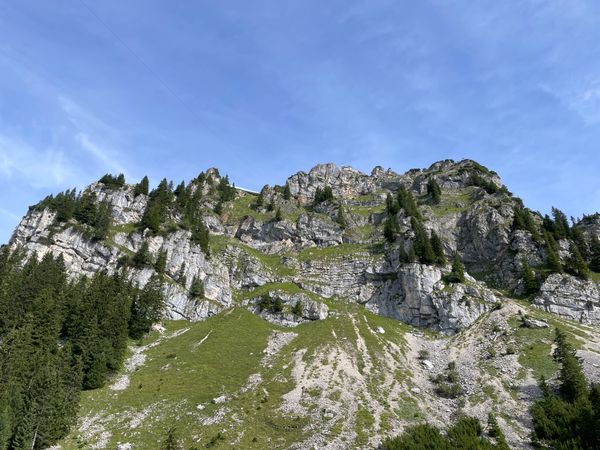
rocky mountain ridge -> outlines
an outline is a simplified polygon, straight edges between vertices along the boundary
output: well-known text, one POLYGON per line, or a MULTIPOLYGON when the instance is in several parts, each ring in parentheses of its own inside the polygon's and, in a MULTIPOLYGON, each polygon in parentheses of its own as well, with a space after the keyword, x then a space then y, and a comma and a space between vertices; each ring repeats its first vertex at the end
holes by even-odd
MULTIPOLYGON (((93 227, 74 217, 62 217, 60 202, 46 202, 32 207, 13 234, 9 245, 42 256, 48 252, 63 256, 68 270, 74 275, 89 275, 102 270, 111 272, 127 266, 128 276, 142 287, 153 276, 160 276, 167 304, 165 317, 199 320, 240 304, 272 321, 288 326, 326 317, 328 299, 334 298, 364 305, 368 310, 412 324, 451 334, 472 324, 478 317, 496 307, 504 294, 516 295, 531 294, 533 304, 563 317, 597 325, 600 320, 600 297, 596 282, 566 273, 551 274, 548 268, 550 245, 543 238, 545 218, 530 211, 503 186, 497 174, 473 161, 445 161, 401 174, 377 166, 369 175, 351 168, 326 163, 288 177, 285 186, 265 186, 258 196, 236 188, 214 168, 176 189, 164 180, 164 210, 156 228, 145 226, 161 192, 139 192, 139 185, 129 185, 110 177, 92 184, 73 198, 89 197, 96 206, 109 205, 110 223, 101 239, 93 236, 93 227), (421 223, 428 237, 433 231, 440 238, 445 261, 451 261, 455 253, 466 267, 466 279, 461 283, 448 281, 451 264, 424 262, 415 254, 419 237, 414 221, 421 223), (203 248, 195 238, 185 212, 193 207, 209 235, 209 244, 203 248), (389 206, 403 188, 415 200, 417 209, 411 217, 406 208, 389 206), (534 294, 524 285, 523 270, 531 268, 538 288, 534 294), (430 191, 433 179, 441 194, 435 202, 430 191), (202 285, 202 295, 191 292, 198 279, 202 285), (525 214, 527 226, 518 226, 516 217, 525 214), (131 263, 140 252, 145 253, 142 263, 131 263), (164 253, 164 267, 157 269, 157 260, 164 253), (314 199, 324 192, 329 192, 321 202, 314 199), (392 229, 392 236, 386 236, 386 227, 392 229)), ((580 222, 582 233, 588 240, 600 237, 600 218, 592 216, 580 222)), ((572 240, 556 238, 557 254, 564 266, 572 256, 572 240)))

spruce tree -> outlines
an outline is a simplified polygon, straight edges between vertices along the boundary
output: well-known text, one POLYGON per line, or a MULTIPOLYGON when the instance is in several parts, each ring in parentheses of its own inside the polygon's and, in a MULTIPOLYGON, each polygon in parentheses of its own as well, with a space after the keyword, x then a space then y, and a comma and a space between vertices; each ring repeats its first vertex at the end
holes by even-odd
POLYGON ((288 183, 286 182, 283 192, 283 199, 287 201, 291 199, 291 193, 290 188, 288 183))
POLYGON ((435 204, 439 204, 441 200, 441 191, 440 187, 436 181, 435 178, 431 177, 428 180, 427 189, 433 203, 435 204))
POLYGON ((414 243, 413 245, 415 252, 421 263, 426 264, 433 264, 436 260, 436 256, 434 252, 428 235, 424 227, 420 221, 413 216, 411 219, 411 226, 415 234, 414 243))
POLYGON ((399 189, 397 197, 399 208, 404 210, 405 214, 409 216, 413 217, 418 220, 421 220, 421 217, 418 208, 414 199, 410 191, 408 191, 403 185, 399 189))
POLYGON ((144 176, 141 181, 137 184, 135 185, 134 190, 134 196, 143 195, 148 195, 149 191, 149 180, 147 176, 144 176))
POLYGON ((204 298, 205 294, 204 289, 204 285, 202 280, 200 277, 196 276, 193 280, 190 289, 190 295, 194 298, 204 298))
POLYGON ((303 314, 302 305, 301 301, 297 301, 292 308, 292 314, 296 315, 294 316, 302 317, 303 314))
POLYGON ((384 237, 387 241, 391 243, 395 240, 395 233, 397 230, 398 226, 394 218, 388 216, 385 220, 384 223, 384 227, 383 231, 384 237))
POLYGON ((277 221, 278 222, 283 220, 283 218, 282 213, 280 208, 278 207, 276 211, 275 217, 275 221, 277 221))
POLYGON ((336 221, 341 228, 345 229, 347 225, 345 217, 344 210, 342 205, 341 204, 338 208, 337 216, 336 221))
POLYGON ((571 241, 569 251, 570 249, 570 256, 566 258, 565 265, 565 271, 575 276, 579 277, 583 279, 588 279, 590 276, 589 268, 581 255, 577 246, 571 241))
POLYGON ((388 193, 386 197, 386 210, 389 216, 390 215, 395 216, 399 211, 399 206, 397 201, 392 195, 388 193))
POLYGON ((585 260, 589 260, 589 251, 587 243, 584 235, 580 228, 580 227, 575 226, 571 228, 571 236, 573 241, 577 247, 581 256, 585 260))
POLYGON ((539 289, 538 281, 537 281, 535 273, 531 268, 525 259, 522 263, 521 277, 523 282, 526 294, 530 295, 538 291, 539 289))
POLYGON ((594 235, 591 240, 590 247, 590 269, 596 272, 600 272, 600 239, 594 235))
POLYGON ((165 251, 160 251, 158 254, 156 261, 154 265, 155 271, 160 275, 164 274, 166 268, 167 260, 167 252, 165 251))
POLYGON ((563 269, 558 252, 557 244, 553 236, 550 232, 547 231, 544 233, 546 246, 547 256, 546 263, 550 271, 556 273, 562 273, 563 269))
POLYGON ((554 235, 557 240, 566 238, 570 237, 571 233, 569 223, 565 214, 560 210, 558 208, 552 207, 553 223, 554 235))
POLYGON ((458 253, 459 252, 455 252, 454 254, 451 272, 445 278, 446 281, 454 283, 461 283, 465 281, 464 266, 458 253))
POLYGON ((444 251, 443 244, 440 238, 434 230, 431 231, 430 243, 436 258, 436 263, 441 265, 445 265, 447 261, 445 255, 444 251))
POLYGON ((134 255, 132 259, 132 263, 133 267, 137 268, 141 268, 151 264, 151 256, 149 250, 148 242, 144 241, 138 250, 134 255))

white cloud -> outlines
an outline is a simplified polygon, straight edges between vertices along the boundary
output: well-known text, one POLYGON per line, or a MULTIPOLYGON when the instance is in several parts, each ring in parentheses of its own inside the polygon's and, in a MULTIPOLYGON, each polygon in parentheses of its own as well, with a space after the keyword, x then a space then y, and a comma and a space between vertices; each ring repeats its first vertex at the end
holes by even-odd
POLYGON ((19 179, 36 188, 52 188, 60 186, 69 180, 77 180, 77 171, 64 156, 62 149, 52 148, 38 150, 19 140, 5 135, 0 135, 0 169, 4 178, 10 180, 19 179))

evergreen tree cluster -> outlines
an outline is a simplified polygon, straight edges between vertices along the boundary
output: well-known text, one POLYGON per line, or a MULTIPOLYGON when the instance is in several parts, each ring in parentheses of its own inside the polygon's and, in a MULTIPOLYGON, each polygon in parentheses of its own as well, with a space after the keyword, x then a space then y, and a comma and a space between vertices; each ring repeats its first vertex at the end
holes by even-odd
POLYGON ((595 271, 600 269, 600 244, 597 238, 593 237, 588 244, 580 227, 576 225, 570 226, 569 222, 565 214, 561 210, 552 207, 552 218, 545 214, 543 220, 543 228, 547 254, 547 265, 551 272, 559 273, 563 271, 575 276, 585 279, 589 278, 591 269, 595 271), (558 252, 558 246, 557 241, 566 239, 569 243, 569 250, 570 256, 561 262, 558 252))
POLYGON ((534 434, 534 445, 540 447, 562 449, 600 449, 600 384, 594 384, 588 385, 582 370, 580 362, 573 347, 568 340, 564 332, 557 329, 555 338, 556 348, 553 356, 560 363, 560 371, 559 376, 560 386, 559 393, 553 393, 543 378, 539 384, 544 397, 533 405, 532 412, 534 434))
POLYGON ((10 253, 8 249, 0 251, 0 450, 11 449, 18 450, 47 448, 67 433, 76 418, 80 390, 101 387, 109 374, 120 368, 125 355, 128 337, 141 337, 160 316, 163 300, 159 285, 152 281, 143 289, 134 288, 122 274, 108 275, 100 272, 90 279, 68 280, 62 258, 47 254, 39 262, 35 256, 26 261, 20 252, 10 253))
POLYGON ((487 425, 489 438, 485 436, 481 423, 475 418, 465 416, 458 419, 455 424, 448 428, 445 435, 441 433, 439 429, 429 424, 420 424, 407 428, 402 435, 385 440, 381 446, 381 450, 502 450, 509 450, 506 440, 495 419, 487 425))
POLYGON ((333 198, 334 198, 332 189, 330 186, 326 186, 322 189, 318 187, 317 188, 314 197, 314 204, 317 205, 321 203, 329 200, 333 200, 333 198))
POLYGON ((505 186, 499 188, 497 185, 481 176, 479 173, 476 172, 471 174, 469 181, 469 185, 483 188, 488 194, 494 194, 499 192, 509 194, 509 192, 505 186))
MULTIPOLYGON (((197 179, 203 182, 197 181, 186 186, 183 181, 173 190, 173 183, 163 179, 155 189, 150 192, 148 202, 140 224, 141 228, 148 228, 154 233, 161 232, 171 217, 180 217, 182 227, 191 231, 191 240, 199 246, 206 255, 210 255, 209 244, 209 231, 204 223, 200 206, 202 195, 202 184, 206 179, 206 175, 202 172, 197 179)), ((227 177, 223 177, 217 189, 220 199, 232 199, 236 189, 230 186, 227 177)), ((141 192, 147 185, 146 181, 142 180, 141 192)), ((151 263, 145 258, 143 265, 151 263)))
POLYGON ((99 179, 99 182, 103 184, 107 188, 116 190, 121 188, 125 185, 126 179, 125 181, 125 177, 122 173, 115 176, 111 174, 106 174, 99 179))
POLYGON ((531 233, 535 240, 539 240, 540 236, 538 228, 529 210, 524 207, 520 201, 518 206, 514 208, 512 230, 523 230, 527 231, 531 233))
POLYGON ((107 237, 112 223, 112 214, 110 205, 107 201, 98 202, 95 193, 88 191, 78 194, 75 189, 70 189, 56 195, 57 196, 50 195, 33 207, 36 210, 42 210, 48 208, 56 213, 56 221, 64 223, 72 219, 76 220, 80 223, 91 227, 91 237, 97 240, 101 240, 107 237))
POLYGON ((276 297, 277 298, 271 298, 268 294, 264 294, 261 298, 258 305, 261 311, 266 311, 272 313, 279 313, 283 311, 283 304, 280 298, 276 297))

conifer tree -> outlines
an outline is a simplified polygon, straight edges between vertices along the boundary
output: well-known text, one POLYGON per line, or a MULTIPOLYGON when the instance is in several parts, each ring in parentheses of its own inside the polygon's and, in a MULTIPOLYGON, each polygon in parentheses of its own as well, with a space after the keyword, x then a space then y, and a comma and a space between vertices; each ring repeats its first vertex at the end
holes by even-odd
POLYGON ((459 252, 455 252, 454 254, 451 272, 445 278, 446 281, 454 283, 461 283, 465 281, 464 266, 458 253, 459 252))
POLYGON ((431 177, 428 180, 427 189, 430 196, 434 204, 439 204, 441 200, 441 191, 440 187, 436 181, 435 178, 431 177))
POLYGON ((577 246, 571 241, 569 250, 571 255, 566 259, 565 264, 565 271, 573 275, 584 279, 588 279, 590 275, 589 269, 586 263, 582 257, 577 246))
POLYGON ((280 208, 278 207, 276 211, 275 217, 275 221, 279 222, 279 221, 283 220, 283 218, 282 213, 280 208))
POLYGON ((594 235, 591 240, 590 249, 590 269, 596 272, 600 272, 600 239, 594 235))
POLYGON ((98 241, 105 239, 108 235, 112 224, 112 209, 110 205, 107 201, 102 201, 98 206, 94 222, 93 238, 98 241))
POLYGON ((571 229, 571 236, 574 243, 577 247, 581 256, 585 260, 589 260, 589 251, 587 243, 584 235, 579 226, 573 226, 571 229))
POLYGON ((134 255, 132 259, 132 263, 133 267, 137 268, 141 268, 150 264, 151 264, 151 256, 149 250, 148 242, 144 241, 138 250, 134 255))
POLYGON ((565 214, 560 210, 558 208, 552 207, 553 225, 554 236, 557 240, 566 238, 570 237, 570 228, 569 223, 565 214))
POLYGON ((436 260, 436 256, 434 252, 428 235, 424 227, 420 221, 413 216, 411 219, 411 226, 415 234, 414 243, 414 250, 421 263, 426 264, 433 264, 436 260))
POLYGON ((547 258, 546 263, 551 272, 558 273, 562 273, 563 269, 559 256, 556 242, 553 236, 549 231, 545 231, 544 235, 546 244, 547 258))
POLYGON ((446 259, 444 250, 442 242, 440 238, 434 230, 431 231, 430 243, 436 258, 436 263, 441 265, 445 265, 447 261, 446 259))
POLYGON ((413 217, 418 220, 421 220, 421 217, 418 208, 414 199, 410 191, 408 191, 403 185, 399 189, 397 197, 399 208, 404 210, 405 214, 409 216, 413 217))
POLYGON ((136 197, 139 195, 148 195, 149 191, 149 180, 147 176, 144 176, 141 181, 137 184, 135 185, 134 190, 134 196, 136 197))
POLYGON ((337 215, 336 221, 341 228, 345 229, 347 225, 345 217, 344 210, 342 205, 339 205, 337 215))
POLYGON ((386 210, 389 216, 390 215, 395 216, 399 211, 399 206, 397 201, 392 195, 388 193, 386 197, 386 210))
POLYGON ((525 259, 522 263, 521 277, 523 282, 526 294, 531 295, 539 290, 539 286, 536 277, 535 272, 531 268, 525 259))
POLYGON ((386 240, 391 243, 395 240, 395 233, 398 227, 398 226, 394 218, 388 216, 385 220, 384 222, 384 226, 383 233, 386 240))
POLYGON ((190 289, 190 295, 194 298, 204 298, 205 295, 204 290, 204 285, 201 278, 197 276, 193 279, 190 289))
POLYGON ((167 260, 167 252, 165 251, 160 251, 158 254, 154 267, 157 273, 160 275, 164 274, 166 268, 167 260))
POLYGON ((303 313, 302 309, 302 305, 301 301, 297 301, 292 308, 292 314, 296 315, 294 316, 302 317, 303 313))
POLYGON ((286 182, 283 192, 283 197, 286 201, 291 199, 291 193, 290 188, 288 183, 286 182))

